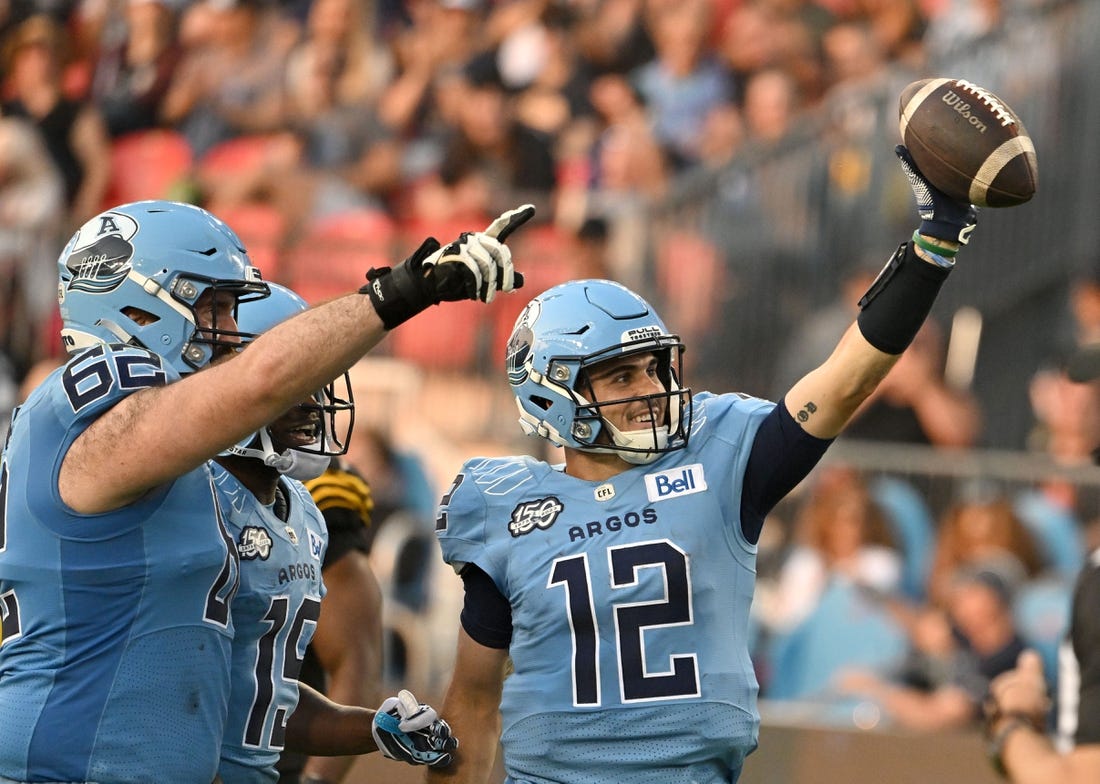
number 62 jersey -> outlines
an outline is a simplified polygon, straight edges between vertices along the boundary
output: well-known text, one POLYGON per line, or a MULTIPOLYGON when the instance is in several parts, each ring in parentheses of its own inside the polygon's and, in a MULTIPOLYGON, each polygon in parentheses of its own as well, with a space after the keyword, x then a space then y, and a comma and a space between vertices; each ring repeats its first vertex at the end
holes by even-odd
POLYGON ((445 560, 457 569, 472 562, 489 575, 511 606, 513 632, 509 652, 515 670, 504 683, 501 707, 505 768, 515 781, 706 783, 736 781, 745 756, 756 747, 759 721, 756 705, 758 687, 747 645, 749 607, 754 587, 756 549, 741 534, 740 509, 742 478, 755 431, 774 404, 741 396, 696 394, 695 419, 689 446, 600 482, 579 480, 548 464, 525 456, 468 460, 443 502, 436 528, 445 560))
MULTIPOLYGON (((175 371, 145 349, 116 345, 90 348, 50 375, 15 413, 0 468, 0 775, 17 781, 208 782, 214 778, 228 704, 232 629, 229 604, 238 584, 237 553, 219 516, 210 472, 203 465, 151 491, 127 506, 101 514, 79 515, 61 501, 56 480, 68 447, 104 412, 130 394, 177 379, 175 371)), ((135 459, 156 460, 159 456, 145 444, 133 443, 135 459)), ((166 423, 185 438, 189 423, 166 423)), ((109 482, 115 466, 102 464, 102 481, 109 482)))

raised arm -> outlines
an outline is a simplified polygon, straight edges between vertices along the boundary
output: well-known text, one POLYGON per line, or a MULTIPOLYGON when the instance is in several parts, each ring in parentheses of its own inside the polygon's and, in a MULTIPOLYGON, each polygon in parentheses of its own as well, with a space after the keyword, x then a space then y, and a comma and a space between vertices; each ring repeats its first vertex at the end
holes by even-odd
POLYGON ((860 302, 860 314, 825 362, 793 385, 784 398, 788 410, 808 433, 818 438, 829 439, 838 435, 863 401, 874 391, 916 335, 932 306, 940 287, 954 265, 954 258, 961 244, 965 244, 976 221, 976 208, 953 200, 935 188, 922 176, 904 147, 898 146, 897 152, 915 195, 921 222, 917 232, 895 252, 860 302))
MULTIPOLYGON (((106 412, 75 440, 64 458, 59 477, 59 491, 64 502, 80 513, 97 513, 127 505, 155 487, 186 473, 271 421, 351 366, 394 328, 425 309, 440 302, 472 299, 490 303, 497 290, 509 291, 522 285, 522 277, 513 270, 511 255, 502 239, 533 215, 534 208, 528 205, 500 216, 485 232, 468 233, 442 249, 434 239, 426 240, 412 256, 392 269, 371 270, 363 289, 308 310, 265 333, 237 355, 167 386, 152 387, 132 394, 106 412), (104 481, 103 464, 111 465, 110 482, 104 481)), ((205 318, 232 320, 232 303, 210 297, 205 318)), ((211 326, 199 323, 197 335, 211 326)))

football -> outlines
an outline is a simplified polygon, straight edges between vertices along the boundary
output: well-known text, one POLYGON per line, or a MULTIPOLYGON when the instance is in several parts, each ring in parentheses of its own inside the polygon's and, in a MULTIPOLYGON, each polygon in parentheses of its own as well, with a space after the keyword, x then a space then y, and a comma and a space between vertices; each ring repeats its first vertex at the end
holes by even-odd
POLYGON ((1032 198, 1037 188, 1037 158, 1032 140, 1017 114, 1003 101, 987 90, 964 79, 932 78, 912 82, 901 93, 899 104, 899 127, 902 140, 922 173, 932 184, 951 197, 982 207, 1008 207, 1021 204, 1032 198))

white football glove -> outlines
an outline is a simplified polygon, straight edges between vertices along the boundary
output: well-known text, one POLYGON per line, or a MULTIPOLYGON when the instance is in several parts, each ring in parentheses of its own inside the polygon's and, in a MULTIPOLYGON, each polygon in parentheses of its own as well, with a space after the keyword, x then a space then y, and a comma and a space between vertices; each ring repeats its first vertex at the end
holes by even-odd
POLYGON ((434 285, 442 300, 461 299, 474 299, 490 303, 498 290, 508 292, 523 286, 523 276, 515 272, 510 249, 503 243, 513 231, 532 217, 535 212, 534 205, 526 204, 501 214, 482 232, 463 233, 459 239, 440 249, 423 260, 423 267, 430 267, 451 263, 464 265, 469 272, 469 276, 459 271, 463 286, 455 288, 453 270, 441 267, 428 277, 435 277, 434 285), (460 291, 462 296, 452 296, 460 291))
POLYGON ((411 765, 426 765, 432 767, 444 767, 452 761, 454 749, 458 747, 458 740, 451 735, 450 727, 431 706, 419 702, 411 692, 403 689, 394 697, 387 698, 377 710, 372 727, 372 733, 379 751, 387 758, 406 762, 411 765))
POLYGON ((428 238, 410 257, 394 268, 371 269, 367 274, 368 283, 359 292, 368 295, 386 328, 392 329, 428 307, 445 301, 476 300, 488 303, 492 301, 497 291, 511 291, 523 286, 523 276, 514 270, 510 249, 504 243, 510 234, 534 215, 535 206, 527 204, 503 213, 482 232, 465 232, 456 240, 443 247, 433 238, 428 238))

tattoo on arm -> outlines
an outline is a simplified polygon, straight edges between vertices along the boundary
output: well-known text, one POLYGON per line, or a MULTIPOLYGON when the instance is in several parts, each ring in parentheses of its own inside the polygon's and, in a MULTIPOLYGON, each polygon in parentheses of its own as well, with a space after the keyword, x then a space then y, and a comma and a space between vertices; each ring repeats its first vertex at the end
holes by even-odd
POLYGON ((797 420, 801 423, 807 422, 813 413, 814 414, 818 410, 816 404, 811 401, 807 401, 804 405, 795 415, 797 420))

